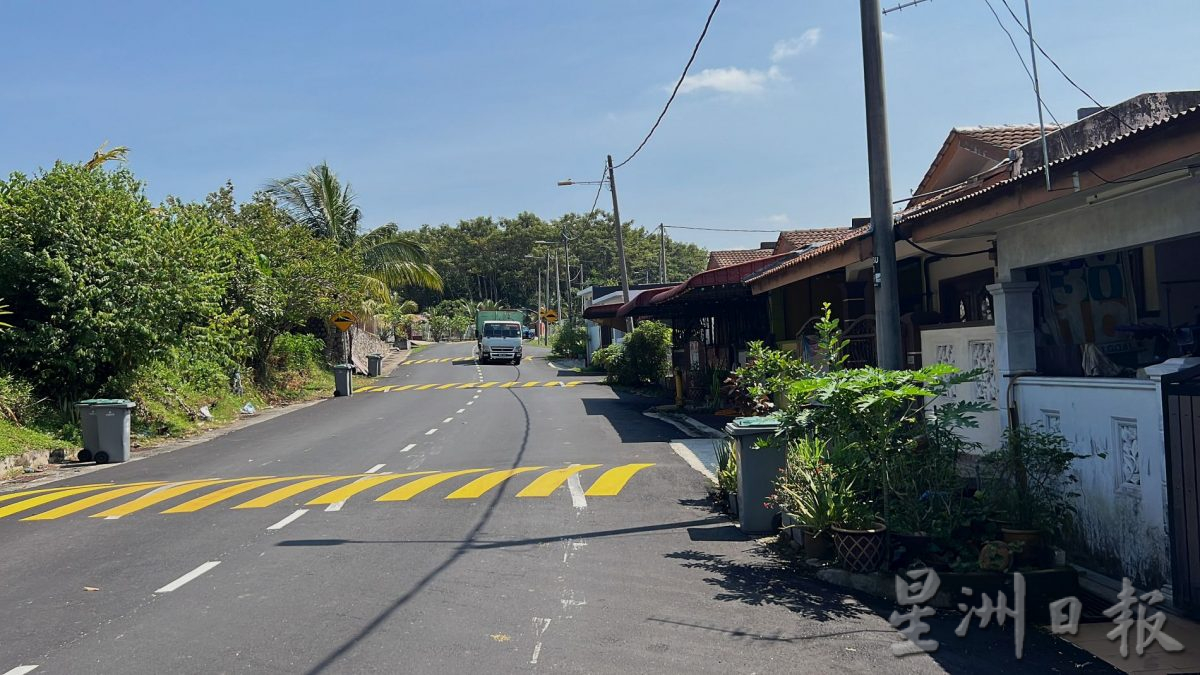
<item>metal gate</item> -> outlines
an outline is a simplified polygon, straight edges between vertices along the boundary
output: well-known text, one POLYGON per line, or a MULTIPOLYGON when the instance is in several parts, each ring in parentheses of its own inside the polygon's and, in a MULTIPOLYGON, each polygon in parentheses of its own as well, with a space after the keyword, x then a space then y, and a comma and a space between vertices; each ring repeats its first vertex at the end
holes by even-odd
POLYGON ((1200 382, 1194 369, 1163 378, 1164 430, 1166 445, 1166 457, 1167 485, 1173 579, 1173 601, 1176 606, 1193 614, 1200 614, 1200 382))

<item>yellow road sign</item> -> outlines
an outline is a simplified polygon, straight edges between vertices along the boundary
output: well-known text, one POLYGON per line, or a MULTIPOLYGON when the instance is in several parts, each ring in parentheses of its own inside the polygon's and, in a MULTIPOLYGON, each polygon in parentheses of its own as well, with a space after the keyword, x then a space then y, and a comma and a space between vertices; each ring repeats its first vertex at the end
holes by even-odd
POLYGON ((553 309, 548 309, 544 312, 543 317, 547 322, 552 324, 557 322, 558 318, 557 312, 553 309))
POLYGON ((349 330, 352 325, 357 321, 357 317, 351 312, 347 310, 342 310, 337 312, 331 317, 331 321, 340 331, 344 332, 349 330))

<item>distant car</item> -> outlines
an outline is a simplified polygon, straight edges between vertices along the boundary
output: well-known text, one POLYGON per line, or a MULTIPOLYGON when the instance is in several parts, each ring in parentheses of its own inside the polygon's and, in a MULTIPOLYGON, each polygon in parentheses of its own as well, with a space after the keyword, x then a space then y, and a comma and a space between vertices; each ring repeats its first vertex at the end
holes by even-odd
POLYGON ((526 326, 523 330, 523 335, 524 339, 534 339, 536 336, 534 329, 526 326))

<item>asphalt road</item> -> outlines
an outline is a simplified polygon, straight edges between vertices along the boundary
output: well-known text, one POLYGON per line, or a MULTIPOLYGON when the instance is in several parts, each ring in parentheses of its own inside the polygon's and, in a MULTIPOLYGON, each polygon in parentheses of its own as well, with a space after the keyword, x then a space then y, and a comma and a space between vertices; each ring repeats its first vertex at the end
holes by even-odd
POLYGON ((543 359, 527 359, 521 366, 473 364, 468 343, 433 346, 416 357, 440 360, 403 366, 376 385, 393 388, 323 402, 184 449, 110 467, 42 488, 114 483, 118 488, 80 488, 80 492, 0 493, 0 673, 487 673, 1088 672, 1112 672, 1089 655, 1031 628, 1022 662, 1014 660, 1011 629, 979 631, 962 640, 951 634, 959 616, 932 619, 941 647, 935 654, 893 658, 889 648, 899 637, 886 618, 893 610, 806 579, 708 506, 704 479, 675 455, 666 442, 681 432, 641 414, 647 400, 618 395, 592 378, 553 371, 543 359))

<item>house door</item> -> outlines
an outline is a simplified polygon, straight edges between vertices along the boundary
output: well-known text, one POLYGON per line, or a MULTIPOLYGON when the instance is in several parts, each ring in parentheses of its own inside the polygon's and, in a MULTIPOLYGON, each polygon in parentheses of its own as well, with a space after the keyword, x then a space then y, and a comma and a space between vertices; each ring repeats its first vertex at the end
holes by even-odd
POLYGON ((1195 615, 1200 613, 1200 379, 1191 378, 1183 381, 1169 382, 1164 378, 1163 384, 1165 403, 1164 427, 1167 453, 1166 462, 1168 502, 1173 576, 1173 601, 1176 606, 1195 615))

